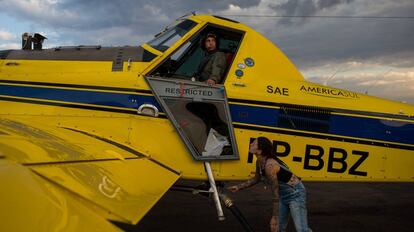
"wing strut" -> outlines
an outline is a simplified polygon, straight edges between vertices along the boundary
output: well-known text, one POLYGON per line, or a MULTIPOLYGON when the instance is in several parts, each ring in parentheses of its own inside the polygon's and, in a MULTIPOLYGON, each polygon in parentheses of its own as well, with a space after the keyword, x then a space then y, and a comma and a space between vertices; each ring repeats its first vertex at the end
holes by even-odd
POLYGON ((210 164, 209 162, 204 162, 205 167, 208 177, 209 182, 211 187, 210 188, 210 189, 213 193, 213 198, 216 206, 218 217, 219 220, 221 221, 225 220, 225 217, 222 208, 221 203, 219 199, 219 195, 217 189, 213 175, 210 164))

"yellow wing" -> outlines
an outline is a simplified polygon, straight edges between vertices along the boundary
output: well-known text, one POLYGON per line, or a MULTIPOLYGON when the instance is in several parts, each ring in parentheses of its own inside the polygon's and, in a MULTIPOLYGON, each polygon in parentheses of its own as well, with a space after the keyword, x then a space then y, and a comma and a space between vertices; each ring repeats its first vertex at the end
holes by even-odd
POLYGON ((0 196, 0 231, 120 231, 109 220, 119 221, 129 223, 137 223, 161 197, 180 176, 178 172, 123 144, 118 143, 75 128, 35 126, 30 126, 30 121, 3 118, 0 121, 0 183, 1 187, 0 196))

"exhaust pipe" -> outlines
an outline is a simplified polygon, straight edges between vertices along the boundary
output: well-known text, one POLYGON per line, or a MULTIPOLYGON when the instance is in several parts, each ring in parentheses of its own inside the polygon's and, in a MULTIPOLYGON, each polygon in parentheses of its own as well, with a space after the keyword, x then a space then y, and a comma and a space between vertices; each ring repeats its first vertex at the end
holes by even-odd
POLYGON ((22 34, 22 50, 42 50, 44 40, 47 39, 46 37, 38 33, 35 33, 32 37, 32 35, 26 32, 22 34))
POLYGON ((31 50, 32 48, 32 36, 28 33, 26 32, 22 34, 22 50, 31 50))

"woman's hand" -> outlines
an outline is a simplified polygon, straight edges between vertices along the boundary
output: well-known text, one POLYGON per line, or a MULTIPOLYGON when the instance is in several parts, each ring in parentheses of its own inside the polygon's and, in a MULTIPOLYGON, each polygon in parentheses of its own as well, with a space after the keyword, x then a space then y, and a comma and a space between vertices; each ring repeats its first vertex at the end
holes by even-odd
POLYGON ((276 216, 273 216, 270 221, 270 231, 273 232, 277 232, 277 227, 278 223, 277 218, 276 216))
POLYGON ((234 185, 227 188, 227 189, 232 192, 233 192, 233 193, 238 191, 239 189, 240 188, 236 185, 234 185))

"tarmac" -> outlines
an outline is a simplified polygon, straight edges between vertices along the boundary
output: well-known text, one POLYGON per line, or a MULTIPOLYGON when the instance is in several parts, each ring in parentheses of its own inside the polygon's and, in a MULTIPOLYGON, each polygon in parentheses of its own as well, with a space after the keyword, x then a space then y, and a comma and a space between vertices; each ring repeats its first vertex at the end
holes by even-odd
MULTIPOLYGON (((341 232, 350 231, 354 232, 391 231, 410 232, 414 231, 414 183, 326 183, 304 182, 307 190, 308 219, 311 229, 315 232, 341 232)), ((133 226, 127 225, 120 225, 121 228, 127 231, 195 231, 202 232, 213 231, 218 232, 245 231, 228 209, 224 209, 226 220, 219 222, 213 200, 206 197, 190 193, 169 190, 141 221, 138 225, 133 226)), ((268 189, 264 189, 264 185, 259 184, 248 189, 229 194, 238 208, 243 214, 254 231, 265 232, 269 231, 269 222, 272 210, 271 193, 268 189)), ((289 221, 288 231, 295 231, 292 220, 289 221)))

